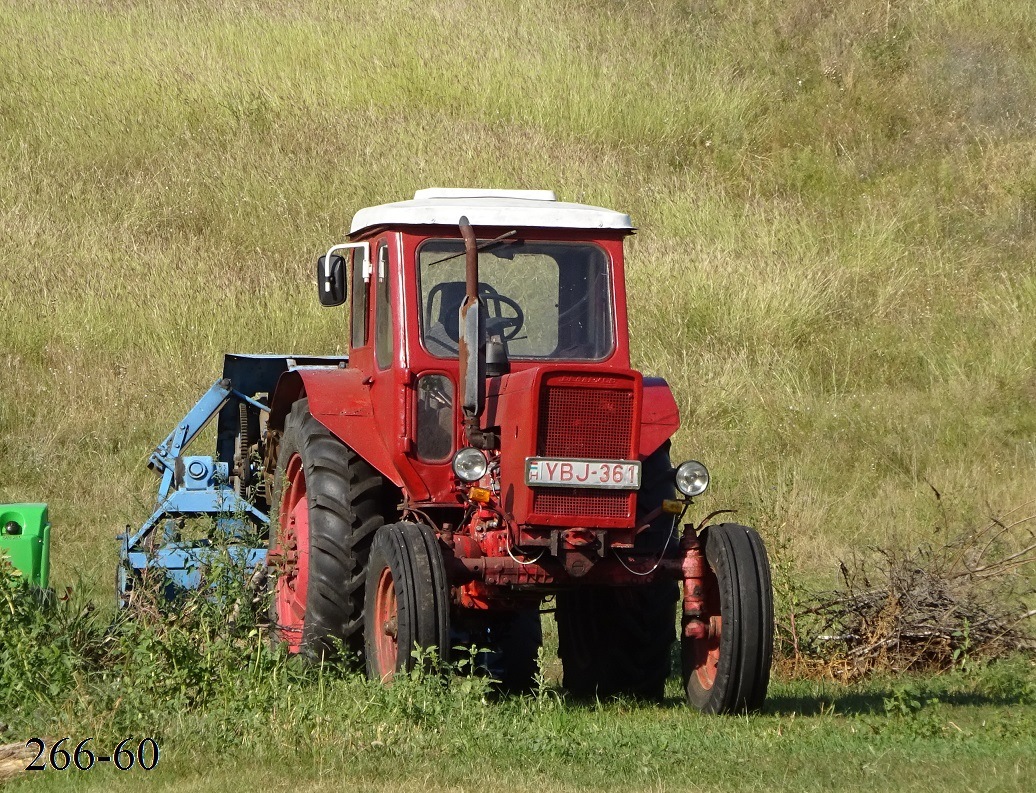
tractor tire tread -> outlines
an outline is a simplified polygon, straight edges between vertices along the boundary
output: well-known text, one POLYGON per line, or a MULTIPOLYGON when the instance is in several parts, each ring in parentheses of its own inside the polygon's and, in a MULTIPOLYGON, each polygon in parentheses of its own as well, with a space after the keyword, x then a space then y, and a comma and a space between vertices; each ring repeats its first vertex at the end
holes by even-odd
POLYGON ((678 588, 675 582, 660 580, 649 584, 633 587, 597 587, 559 593, 557 603, 559 650, 563 666, 563 686, 576 698, 626 696, 648 700, 661 700, 671 667, 671 650, 675 637, 675 623, 678 588))
POLYGON ((758 669, 751 694, 745 701, 748 712, 758 711, 762 706, 767 694, 772 663, 773 647, 773 637, 775 628, 773 597, 766 594, 772 592, 772 576, 767 554, 762 539, 757 532, 749 528, 746 533, 754 554, 758 579, 760 586, 761 603, 760 616, 761 622, 760 629, 761 635, 764 639, 761 656, 759 660, 758 669))

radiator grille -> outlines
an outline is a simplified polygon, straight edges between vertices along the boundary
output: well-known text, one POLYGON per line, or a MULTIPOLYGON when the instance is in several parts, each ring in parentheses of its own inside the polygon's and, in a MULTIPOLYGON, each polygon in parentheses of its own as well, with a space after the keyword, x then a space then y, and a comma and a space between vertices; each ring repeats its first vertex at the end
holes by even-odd
MULTIPOLYGON (((543 457, 611 460, 630 459, 632 450, 634 392, 624 384, 615 388, 599 387, 584 387, 548 384, 541 396, 537 441, 537 454, 543 457)), ((558 517, 627 519, 632 517, 634 501, 633 492, 546 487, 533 489, 533 513, 558 517)))
POLYGON ((592 491, 564 488, 543 488, 534 490, 533 509, 534 513, 562 517, 617 518, 626 518, 630 516, 631 494, 623 491, 592 491))
POLYGON ((633 413, 633 391, 627 389, 585 388, 562 386, 548 386, 541 401, 539 421, 538 452, 540 456, 568 458, 606 459, 627 459, 631 452, 631 444, 633 413))

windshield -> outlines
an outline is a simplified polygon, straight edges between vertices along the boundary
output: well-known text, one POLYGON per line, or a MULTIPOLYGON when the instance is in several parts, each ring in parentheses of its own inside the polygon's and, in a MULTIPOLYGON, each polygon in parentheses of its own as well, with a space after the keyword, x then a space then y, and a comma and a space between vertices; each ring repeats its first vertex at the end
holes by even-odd
MULTIPOLYGON (((543 358, 573 360, 600 360, 613 350, 610 286, 607 255, 598 246, 582 243, 503 241, 479 251, 479 293, 486 306, 488 336, 502 339, 509 358, 543 358)), ((459 309, 465 294, 465 261, 463 240, 427 240, 418 251, 420 290, 422 303, 421 330, 423 346, 433 355, 444 358, 456 358, 459 333, 459 309)))

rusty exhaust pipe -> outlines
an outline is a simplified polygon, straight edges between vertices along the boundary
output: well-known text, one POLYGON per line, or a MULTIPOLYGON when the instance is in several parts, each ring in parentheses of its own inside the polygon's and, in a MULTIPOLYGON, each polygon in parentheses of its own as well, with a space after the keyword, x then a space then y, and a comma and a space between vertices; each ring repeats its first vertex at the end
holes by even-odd
MULTIPOLYGON (((478 282, 479 278, 478 267, 478 252, 476 235, 466 216, 461 216, 459 223, 460 230, 465 244, 465 276, 466 293, 465 306, 478 301, 478 282)), ((462 317, 464 316, 462 307, 462 317)))

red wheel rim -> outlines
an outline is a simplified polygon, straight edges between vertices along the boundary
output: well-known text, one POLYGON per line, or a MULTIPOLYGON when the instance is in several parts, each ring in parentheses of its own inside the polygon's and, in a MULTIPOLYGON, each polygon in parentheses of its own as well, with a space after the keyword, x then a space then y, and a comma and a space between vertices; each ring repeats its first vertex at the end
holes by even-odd
POLYGON ((704 585, 704 616, 708 623, 708 634, 706 638, 693 640, 693 668, 700 687, 704 690, 710 690, 715 683, 718 671, 722 630, 722 622, 718 582, 714 572, 707 569, 704 585))
POLYGON ((375 593, 374 610, 374 639, 376 656, 374 664, 382 680, 386 682, 391 680, 397 668, 398 654, 398 611, 396 591, 390 568, 385 567, 381 572, 375 593))
POLYGON ((308 581, 309 555, 309 517, 306 480, 300 455, 296 453, 290 458, 285 474, 285 491, 279 508, 277 546, 280 553, 280 568, 276 583, 275 596, 277 623, 276 627, 282 641, 287 644, 290 652, 296 653, 300 651, 305 616, 308 581))

